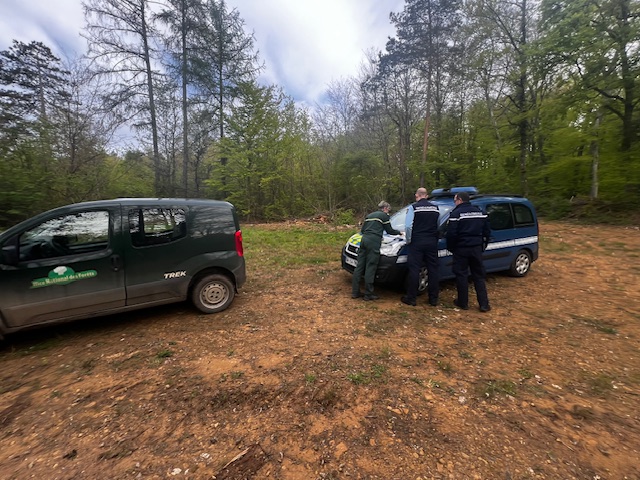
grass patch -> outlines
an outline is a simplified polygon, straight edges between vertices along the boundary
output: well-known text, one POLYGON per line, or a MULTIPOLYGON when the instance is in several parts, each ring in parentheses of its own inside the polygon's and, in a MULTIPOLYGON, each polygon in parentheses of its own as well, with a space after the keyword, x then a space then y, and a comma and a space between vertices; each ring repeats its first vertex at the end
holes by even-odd
POLYGON ((533 373, 528 370, 523 368, 524 369, 520 369, 516 372, 523 378, 521 379, 529 379, 534 377, 533 373))
POLYGON ((476 386, 477 395, 483 398, 494 398, 500 395, 516 396, 517 392, 517 386, 515 382, 508 380, 500 379, 492 380, 485 380, 476 386))
POLYGON ((613 388, 613 377, 610 376, 604 373, 602 373, 586 378, 586 382, 592 393, 599 396, 606 396, 613 388))
POLYGON ((393 319, 381 319, 367 322, 365 326, 367 334, 371 336, 374 334, 384 334, 389 332, 395 330, 397 322, 393 319))
POLYGON ((388 346, 384 346, 386 347, 383 347, 378 355, 378 358, 382 360, 388 360, 391 358, 392 354, 391 348, 388 346))
POLYGON ((439 369, 443 372, 447 373, 451 373, 453 370, 452 366, 451 366, 450 362, 446 361, 438 360, 436 362, 439 369))
POLYGON ((276 266, 287 268, 326 264, 339 262, 340 252, 346 241, 354 231, 332 227, 313 225, 300 226, 284 229, 278 229, 268 225, 248 225, 243 227, 243 238, 247 260, 258 269, 276 266))
POLYGON ((573 250, 573 245, 563 241, 563 240, 556 238, 552 238, 545 236, 540 236, 540 248, 544 250, 544 252, 551 253, 565 253, 573 250))
POLYGON ((41 352, 59 346, 60 342, 60 338, 52 338, 44 341, 31 346, 26 349, 20 351, 19 354, 24 356, 32 354, 37 352, 41 352))
POLYGON ((595 321, 591 321, 593 322, 585 322, 590 326, 591 326, 596 329, 596 330, 607 334, 611 334, 613 335, 617 334, 617 330, 614 328, 601 322, 595 321))
POLYGON ((356 385, 367 385, 375 381, 383 381, 387 372, 387 368, 384 365, 374 364, 368 372, 361 372, 351 373, 347 374, 347 379, 351 382, 356 385))

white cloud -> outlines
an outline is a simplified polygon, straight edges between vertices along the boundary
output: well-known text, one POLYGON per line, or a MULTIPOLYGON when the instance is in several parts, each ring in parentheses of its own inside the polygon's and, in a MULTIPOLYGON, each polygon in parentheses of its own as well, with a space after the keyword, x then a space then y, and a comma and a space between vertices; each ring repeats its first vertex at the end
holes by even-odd
POLYGON ((65 55, 71 56, 83 54, 86 48, 86 41, 79 35, 84 23, 83 11, 80 0, 22 0, 18 1, 10 0, 0 0, 0 49, 5 49, 9 47, 14 39, 27 43, 34 41, 39 41, 50 47, 55 54, 61 57, 65 55))
MULTIPOLYGON (((404 0, 227 0, 228 7, 237 9, 247 28, 255 33, 260 57, 266 64, 263 80, 280 86, 297 101, 311 105, 318 101, 330 81, 357 75, 366 51, 372 48, 382 50, 388 37, 395 34, 389 20, 389 12, 402 10, 404 0)), ((85 24, 80 0, 0 0, 0 49, 8 49, 13 39, 27 43, 34 40, 43 42, 60 57, 84 53, 87 45, 80 33, 85 24)))
POLYGON ((395 34, 388 18, 391 11, 399 11, 404 4, 403 0, 263 0, 258 3, 253 0, 227 0, 230 6, 237 8, 247 27, 254 31, 261 57, 266 63, 265 78, 272 83, 285 86, 287 92, 298 101, 311 104, 319 100, 330 81, 356 75, 365 57, 365 52, 372 48, 379 50, 383 49, 388 37, 395 34))

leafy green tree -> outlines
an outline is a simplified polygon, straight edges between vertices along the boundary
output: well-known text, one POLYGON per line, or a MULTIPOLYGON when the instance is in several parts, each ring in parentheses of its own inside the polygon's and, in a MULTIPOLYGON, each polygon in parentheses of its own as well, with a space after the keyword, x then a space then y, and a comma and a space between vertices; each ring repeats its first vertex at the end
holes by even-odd
POLYGON ((305 188, 313 179, 305 170, 304 162, 310 153, 305 138, 309 122, 287 97, 276 87, 261 87, 254 83, 240 84, 238 102, 231 108, 228 126, 227 135, 210 155, 212 166, 212 176, 206 183, 210 186, 213 196, 225 198, 236 206, 243 216, 253 219, 268 218, 280 218, 306 210, 306 204, 314 201, 307 198, 305 188), (226 158, 227 162, 221 163, 219 158, 226 158))
POLYGON ((60 59, 53 55, 50 49, 40 42, 31 42, 27 44, 14 40, 12 46, 0 53, 0 147, 9 148, 22 138, 29 137, 42 137, 47 128, 52 108, 58 108, 68 100, 70 95, 66 87, 69 73, 62 68, 60 59))
MULTIPOLYGON (((454 40, 461 21, 460 16, 461 1, 457 0, 406 0, 402 13, 391 13, 391 23, 396 27, 396 38, 392 38, 387 44, 387 53, 382 59, 382 67, 386 63, 409 66, 421 73, 425 84, 424 117, 421 157, 418 168, 420 185, 425 185, 430 136, 434 136, 438 145, 441 137, 441 125, 447 101, 456 77, 457 48, 454 40)), ((436 179, 439 172, 435 171, 436 179)))
POLYGON ((60 59, 53 55, 50 49, 40 42, 24 43, 15 40, 10 48, 0 53, 0 157, 0 212, 0 224, 14 223, 58 201, 55 190, 58 167, 56 159, 59 153, 56 126, 57 115, 60 111, 68 115, 71 96, 68 86, 69 74, 62 66, 60 59))
MULTIPOLYGON (((579 113, 571 125, 579 129, 583 143, 578 147, 579 155, 575 158, 590 165, 589 196, 592 200, 600 197, 601 179, 605 198, 621 190, 640 191, 640 172, 638 132, 640 123, 637 107, 639 101, 640 53, 637 47, 640 40, 640 3, 632 0, 609 0, 602 2, 583 0, 564 2, 545 0, 542 4, 542 29, 544 36, 539 45, 548 63, 554 66, 558 72, 556 83, 571 87, 567 94, 576 101, 570 108, 579 113), (607 153, 611 130, 615 124, 619 127, 618 145, 609 147, 619 152, 617 162, 614 157, 609 162, 607 153)), ((565 150, 556 160, 571 158, 571 154, 565 150)), ((560 163, 549 168, 561 168, 560 163)), ((584 188, 579 188, 577 193, 583 193, 584 188)))

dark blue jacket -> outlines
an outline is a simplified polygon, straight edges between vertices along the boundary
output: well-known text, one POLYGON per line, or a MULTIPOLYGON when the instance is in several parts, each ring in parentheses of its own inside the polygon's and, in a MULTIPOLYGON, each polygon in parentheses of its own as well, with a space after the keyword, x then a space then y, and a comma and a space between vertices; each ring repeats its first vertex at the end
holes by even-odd
POLYGON ((425 199, 420 200, 412 204, 407 213, 406 224, 406 237, 408 242, 413 243, 418 243, 427 244, 437 242, 438 234, 438 227, 439 211, 438 206, 425 199))
POLYGON ((487 215, 483 213, 480 208, 467 202, 458 205, 451 211, 447 231, 447 249, 453 253, 457 248, 474 247, 481 246, 485 248, 489 241, 490 231, 487 215))

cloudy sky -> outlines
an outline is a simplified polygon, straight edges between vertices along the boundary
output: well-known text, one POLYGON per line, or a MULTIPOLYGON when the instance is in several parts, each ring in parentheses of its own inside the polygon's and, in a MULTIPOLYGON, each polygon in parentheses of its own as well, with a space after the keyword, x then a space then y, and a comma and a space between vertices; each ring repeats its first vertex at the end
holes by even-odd
MULTIPOLYGON (((310 105, 321 101, 323 92, 331 81, 357 75, 367 49, 382 50, 388 37, 395 35, 389 20, 389 13, 401 10, 405 0, 226 0, 229 6, 238 10, 246 25, 255 35, 260 56, 266 66, 263 82, 280 85, 297 101, 310 105)), ((27 43, 33 40, 44 42, 59 56, 85 53, 85 40, 78 35, 84 24, 81 0, 0 0, 0 49, 8 49, 13 39, 27 43)))

